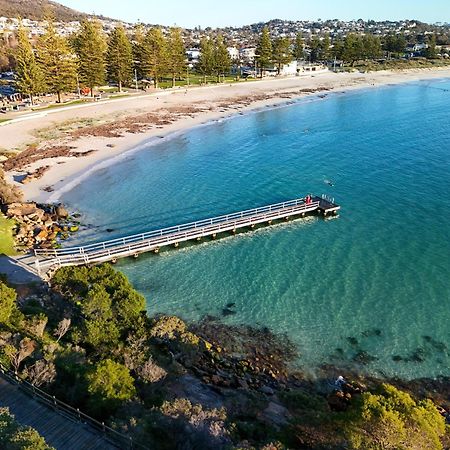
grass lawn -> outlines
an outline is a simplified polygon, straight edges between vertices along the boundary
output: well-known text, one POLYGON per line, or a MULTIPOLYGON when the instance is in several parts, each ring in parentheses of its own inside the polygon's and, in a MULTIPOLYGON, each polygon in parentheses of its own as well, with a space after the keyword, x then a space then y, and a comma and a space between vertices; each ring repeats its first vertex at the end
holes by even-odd
POLYGON ((11 256, 16 254, 14 247, 14 243, 12 230, 14 226, 14 221, 10 219, 7 219, 4 215, 0 213, 0 255, 2 254, 11 256))
MULTIPOLYGON (((189 85, 199 85, 203 84, 204 80, 203 76, 197 74, 193 74, 189 76, 189 85)), ((164 78, 159 84, 159 88, 172 88, 172 79, 164 78)), ((176 86, 187 86, 188 82, 186 77, 176 80, 176 86)), ((223 82, 226 83, 233 83, 237 82, 236 77, 232 76, 227 76, 223 82)), ((217 80, 216 77, 206 77, 207 84, 217 84, 217 80)), ((223 80, 221 79, 221 85, 223 80)))

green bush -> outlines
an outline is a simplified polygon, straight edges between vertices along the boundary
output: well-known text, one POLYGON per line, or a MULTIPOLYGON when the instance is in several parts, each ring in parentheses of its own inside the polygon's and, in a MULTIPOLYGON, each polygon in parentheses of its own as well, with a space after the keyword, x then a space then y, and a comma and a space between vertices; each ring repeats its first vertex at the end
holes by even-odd
POLYGON ((14 416, 10 414, 8 408, 0 408, 0 448, 6 450, 54 450, 53 448, 47 445, 43 437, 40 436, 37 431, 29 427, 25 427, 20 425, 14 420, 14 416))
POLYGON ((14 310, 16 309, 16 302, 17 296, 15 291, 7 286, 2 282, 0 280, 0 323, 8 323, 14 310))
POLYGON ((111 413, 119 406, 121 402, 129 400, 135 396, 136 392, 134 385, 134 380, 129 371, 125 366, 109 359, 99 362, 92 372, 87 375, 88 387, 88 391, 92 396, 90 404, 93 411, 97 414, 111 413))
POLYGON ((439 413, 431 400, 425 400, 417 402, 407 393, 403 392, 388 384, 383 384, 377 393, 364 393, 356 400, 347 414, 345 429, 351 448, 368 450, 383 449, 416 449, 439 450, 443 448, 440 438, 445 434, 445 420, 439 413))

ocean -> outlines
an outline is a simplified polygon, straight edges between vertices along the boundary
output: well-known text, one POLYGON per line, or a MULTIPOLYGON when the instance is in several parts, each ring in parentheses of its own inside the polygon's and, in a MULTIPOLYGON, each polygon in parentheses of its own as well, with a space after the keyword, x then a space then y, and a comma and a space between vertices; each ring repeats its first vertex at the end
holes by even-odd
POLYGON ((324 363, 353 368, 375 375, 411 378, 450 375, 450 140, 450 80, 443 79, 304 98, 282 107, 264 109, 218 121, 149 144, 102 168, 62 197, 63 202, 82 213, 82 221, 89 226, 67 245, 97 241, 178 224, 304 196, 309 193, 330 195, 343 207, 337 219, 309 218, 198 244, 183 245, 178 249, 121 261, 116 267, 127 275, 136 289, 146 297, 148 314, 173 313, 191 322, 210 314, 229 324, 245 324, 268 327, 276 333, 286 333, 299 349, 298 366, 311 374, 324 363))

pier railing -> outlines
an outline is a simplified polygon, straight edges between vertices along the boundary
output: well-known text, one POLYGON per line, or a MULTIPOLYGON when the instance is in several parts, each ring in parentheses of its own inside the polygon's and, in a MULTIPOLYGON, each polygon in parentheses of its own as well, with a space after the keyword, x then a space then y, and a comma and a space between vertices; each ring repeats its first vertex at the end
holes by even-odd
POLYGON ((303 198, 283 202, 211 218, 162 229, 110 240, 79 247, 74 247, 58 249, 35 249, 36 267, 38 273, 46 272, 51 269, 65 266, 104 262, 149 251, 157 250, 161 247, 173 244, 177 245, 181 242, 215 235, 222 232, 231 231, 261 223, 322 210, 337 211, 340 207, 322 198, 315 197, 307 201, 303 198))
POLYGON ((161 237, 188 230, 204 228, 205 226, 219 225, 226 222, 235 221, 241 219, 250 219, 254 216, 269 212, 273 212, 292 207, 302 206, 309 207, 313 205, 315 209, 319 203, 319 201, 306 205, 304 198, 289 201, 256 208, 230 214, 202 220, 157 230, 142 233, 129 236, 78 247, 71 247, 59 249, 34 249, 35 256, 52 256, 73 255, 83 253, 94 252, 98 250, 103 250, 121 245, 122 246, 139 242, 154 238, 161 237))

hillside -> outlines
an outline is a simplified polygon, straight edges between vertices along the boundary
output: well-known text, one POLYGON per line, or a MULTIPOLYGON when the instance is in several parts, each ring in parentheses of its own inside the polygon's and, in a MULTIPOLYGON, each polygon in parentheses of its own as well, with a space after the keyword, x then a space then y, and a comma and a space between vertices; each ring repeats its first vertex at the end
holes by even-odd
POLYGON ((42 19, 48 9, 52 10, 57 21, 68 21, 79 20, 88 15, 64 6, 55 2, 47 0, 0 0, 0 16, 9 17, 19 17, 35 20, 42 19))

